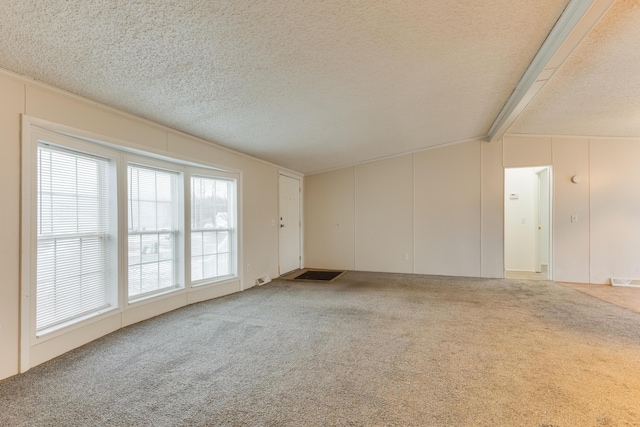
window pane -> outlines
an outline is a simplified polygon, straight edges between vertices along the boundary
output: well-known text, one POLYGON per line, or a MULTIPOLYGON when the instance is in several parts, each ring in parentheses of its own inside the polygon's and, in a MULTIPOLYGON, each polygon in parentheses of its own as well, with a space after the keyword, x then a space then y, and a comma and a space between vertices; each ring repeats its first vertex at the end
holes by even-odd
POLYGON ((151 264, 145 264, 141 265, 141 292, 144 293, 151 292, 159 289, 159 280, 158 263, 153 263, 151 264))
POLYGON ((178 219, 176 214, 178 202, 175 197, 178 175, 172 172, 148 168, 143 166, 129 165, 128 170, 128 194, 129 240, 133 246, 129 247, 129 297, 135 297, 140 295, 162 291, 177 284, 175 274, 177 261, 176 256, 175 241, 177 233, 176 226, 178 219), (136 249, 140 254, 139 258, 134 255, 136 249), (134 278, 138 274, 140 279, 134 278), (137 238, 140 243, 136 243, 137 238))
POLYGON ((140 241, 141 235, 130 235, 128 239, 128 260, 129 258, 128 264, 131 265, 139 264, 141 261, 141 248, 140 241))
POLYGON ((223 231, 219 231, 221 232, 217 232, 217 252, 222 253, 229 252, 229 232, 223 231))
POLYGON ((192 268, 191 277, 193 281, 215 278, 232 274, 230 261, 232 248, 231 242, 232 231, 232 192, 235 188, 235 180, 198 176, 191 176, 191 214, 192 242, 191 246, 192 268), (221 258, 220 253, 227 254, 221 258), (220 266, 221 260, 224 265, 220 266))
POLYGON ((128 288, 129 296, 136 295, 142 293, 141 282, 141 265, 131 265, 128 269, 128 288))
POLYGON ((229 254, 219 254, 218 257, 217 261, 218 265, 217 264, 218 270, 218 276, 223 276, 231 274, 230 261, 230 259, 229 254))
POLYGON ((156 209, 157 209, 157 230, 168 230, 172 229, 173 217, 173 204, 170 202, 164 202, 158 201, 156 209))
POLYGON ((203 236, 203 232, 192 232, 191 235, 191 253, 192 257, 197 257, 202 255, 203 236))
POLYGON ((174 278, 173 261, 164 261, 159 263, 159 274, 160 288, 165 288, 170 287, 174 285, 174 278))
POLYGON ((216 232, 213 231, 209 232, 203 232, 203 254, 207 255, 216 254, 216 232))
POLYGON ((199 257, 192 257, 191 264, 191 280, 194 281, 201 280, 203 277, 203 272, 202 257, 197 256, 199 257))
POLYGON ((203 256, 203 263, 204 277, 208 278, 217 276, 217 259, 215 255, 208 256, 203 256))
POLYGON ((157 262, 158 260, 159 247, 158 236, 157 234, 153 234, 149 235, 142 235, 142 256, 141 254, 142 263, 157 262))
POLYGON ((155 201, 141 200, 136 202, 139 206, 138 219, 138 231, 153 230, 157 230, 157 205, 155 201))
POLYGON ((136 183, 140 200, 152 201, 156 201, 156 171, 142 168, 135 168, 138 178, 136 183))
POLYGON ((109 225, 108 192, 108 160, 77 153, 39 146, 37 153, 37 221, 36 330, 42 330, 97 311, 107 306, 108 266, 108 229, 109 225))
POLYGON ((173 260, 174 256, 173 235, 169 233, 159 234, 159 260, 173 260))

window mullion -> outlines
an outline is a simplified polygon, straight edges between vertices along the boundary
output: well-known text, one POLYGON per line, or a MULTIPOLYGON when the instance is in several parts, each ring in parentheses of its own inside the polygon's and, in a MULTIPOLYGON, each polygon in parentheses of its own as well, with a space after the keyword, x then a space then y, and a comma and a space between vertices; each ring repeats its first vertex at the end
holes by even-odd
POLYGON ((78 233, 79 231, 79 220, 80 216, 79 207, 79 194, 78 171, 78 159, 76 158, 74 162, 75 178, 75 191, 74 195, 75 205, 75 213, 76 211, 75 220, 75 232, 78 233))

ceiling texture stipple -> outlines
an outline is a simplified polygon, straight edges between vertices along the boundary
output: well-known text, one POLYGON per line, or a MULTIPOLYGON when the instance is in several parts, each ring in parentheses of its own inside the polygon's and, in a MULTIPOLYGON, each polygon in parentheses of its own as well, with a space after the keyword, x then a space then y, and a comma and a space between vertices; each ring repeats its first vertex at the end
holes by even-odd
MULTIPOLYGON (((23 0, 3 4, 0 20, 0 67, 306 174, 454 142, 483 137, 567 4, 569 0, 450 0, 397 1, 379 0, 274 0, 182 1, 148 0, 109 1, 23 0)), ((536 104, 538 114, 529 114, 519 122, 519 130, 539 129, 539 116, 546 113, 536 104)), ((631 14, 638 14, 631 2, 622 2, 631 14)), ((588 47, 598 49, 598 41, 591 41, 588 47)), ((606 65, 596 62, 591 65, 596 70, 606 65)))
POLYGON ((636 0, 617 0, 593 30, 577 48, 509 130, 514 133, 586 136, 640 137, 640 2, 636 0))

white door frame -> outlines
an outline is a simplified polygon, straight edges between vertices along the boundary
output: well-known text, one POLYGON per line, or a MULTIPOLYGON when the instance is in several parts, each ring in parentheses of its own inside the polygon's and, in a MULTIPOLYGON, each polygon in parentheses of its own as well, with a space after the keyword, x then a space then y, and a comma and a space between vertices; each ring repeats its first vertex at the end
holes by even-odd
MULTIPOLYGON (((540 225, 540 206, 539 199, 540 195, 539 174, 542 170, 548 170, 548 204, 549 208, 548 215, 548 254, 548 263, 547 280, 553 280, 553 269, 552 265, 553 261, 553 169, 552 165, 544 165, 540 166, 518 167, 504 167, 503 192, 503 203, 506 203, 506 193, 508 184, 506 178, 508 169, 533 169, 536 176, 536 182, 532 191, 534 192, 533 197, 535 201, 535 211, 531 213, 535 219, 533 226, 535 226, 535 265, 537 270, 541 270, 540 266, 541 262, 540 251, 540 232, 538 228, 540 225)), ((504 271, 506 271, 506 263, 507 219, 506 215, 503 215, 503 261, 504 271)), ((506 209, 506 204, 503 207, 503 214, 506 209)))
POLYGON ((541 271, 541 257, 540 255, 542 247, 541 240, 541 231, 544 232, 541 228, 542 220, 542 215, 546 216, 547 228, 546 232, 547 236, 546 243, 547 241, 547 279, 552 280, 552 233, 552 201, 553 197, 552 192, 552 166, 545 166, 536 171, 537 181, 537 225, 538 229, 536 235, 536 265, 539 271, 541 271), (542 212, 541 207, 541 190, 540 175, 543 171, 547 171, 547 184, 548 206, 548 212, 542 212))
MULTIPOLYGON (((547 172, 547 186, 548 208, 547 212, 541 212, 540 209, 541 204, 538 202, 538 215, 545 215, 547 224, 546 240, 547 242, 547 280, 553 280, 552 274, 553 270, 553 167, 549 165, 537 172, 539 178, 541 172, 544 170, 547 172)), ((540 263, 540 246, 538 249, 538 260, 540 263)), ((540 233, 537 238, 540 239, 540 233)), ((540 223, 540 218, 537 219, 540 223)))
MULTIPOLYGON (((302 202, 301 197, 301 178, 281 173, 279 173, 278 182, 278 206, 279 258, 279 264, 278 262, 279 275, 301 268, 302 258, 301 254, 302 240, 302 229, 301 206, 302 202), (292 196, 291 194, 287 195, 283 185, 283 180, 297 180, 297 194, 293 194, 293 198, 297 198, 297 205, 291 213, 292 218, 287 218, 287 213, 283 211, 283 203, 287 201, 283 198, 292 196), (287 241, 288 236, 284 229, 287 227, 297 227, 297 238, 295 242, 292 242, 289 248, 284 247, 287 241)), ((290 228, 286 230, 288 232, 290 228)))

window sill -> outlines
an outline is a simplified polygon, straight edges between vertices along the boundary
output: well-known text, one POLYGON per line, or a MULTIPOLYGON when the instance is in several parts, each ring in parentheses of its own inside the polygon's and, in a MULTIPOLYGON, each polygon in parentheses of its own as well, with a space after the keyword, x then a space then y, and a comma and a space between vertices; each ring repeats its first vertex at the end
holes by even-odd
POLYGON ((32 345, 38 344, 48 340, 89 325, 107 318, 122 311, 118 307, 110 306, 100 310, 66 322, 55 325, 37 332, 33 337, 32 345))
POLYGON ((128 306, 134 305, 156 299, 156 298, 165 297, 185 290, 184 286, 177 286, 173 287, 167 288, 166 289, 155 292, 144 294, 130 298, 127 302, 128 306))
POLYGON ((239 279, 237 275, 230 274, 228 275, 210 279, 206 279, 192 283, 191 286, 192 289, 199 289, 211 286, 222 285, 235 281, 239 279))

